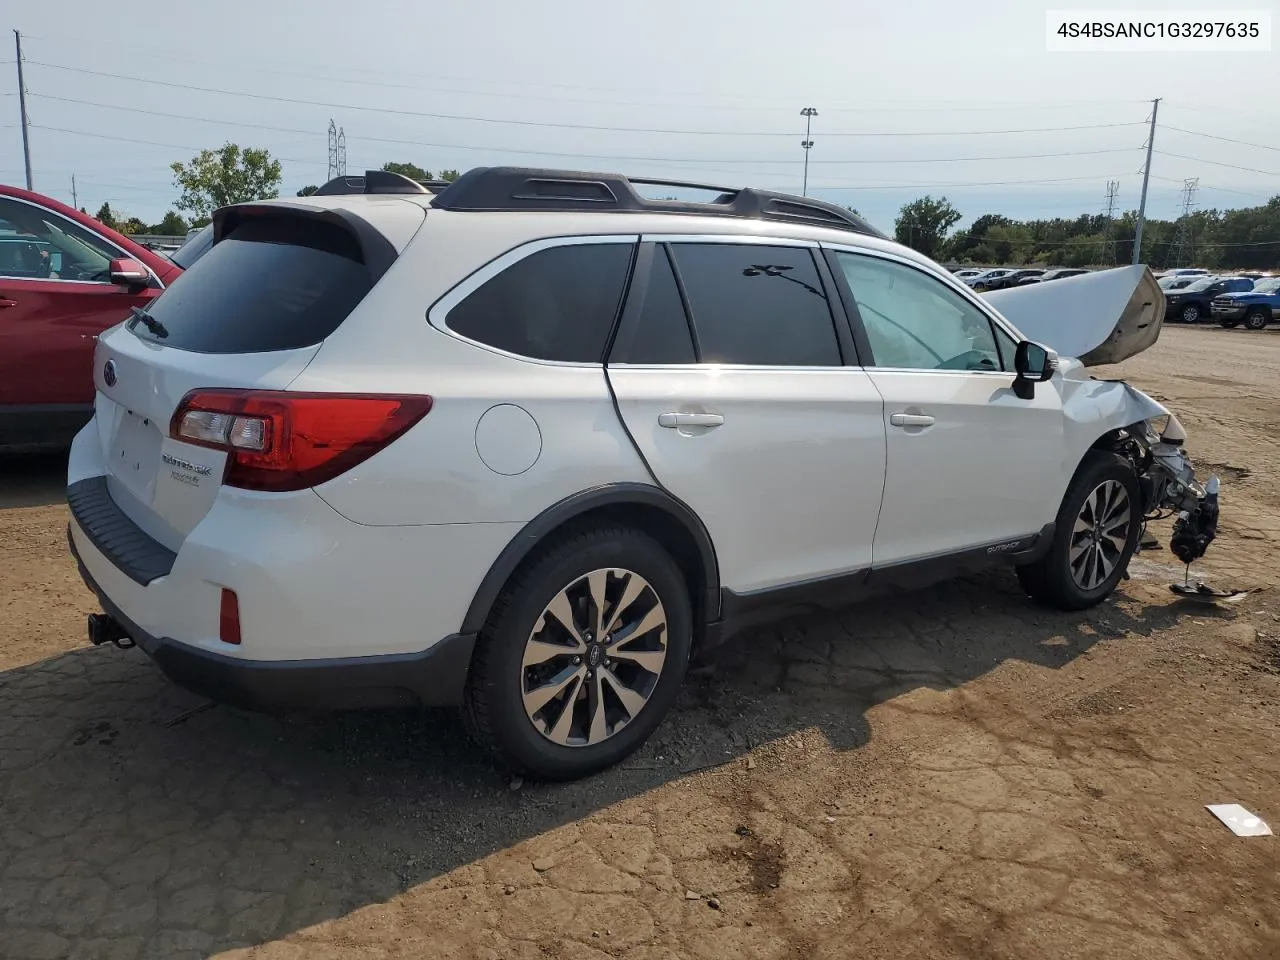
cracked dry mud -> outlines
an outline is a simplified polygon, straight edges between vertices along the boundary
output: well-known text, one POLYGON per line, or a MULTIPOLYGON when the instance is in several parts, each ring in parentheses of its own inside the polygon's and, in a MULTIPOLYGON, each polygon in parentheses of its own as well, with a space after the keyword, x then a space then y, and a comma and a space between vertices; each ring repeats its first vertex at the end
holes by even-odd
POLYGON ((1202 805, 1238 801, 1280 828, 1277 692, 1280 686, 1280 605, 1276 594, 1280 333, 1171 328, 1155 348, 1119 371, 1170 402, 1190 430, 1193 457, 1224 475, 1224 522, 1200 575, 1257 592, 1226 611, 1174 601, 1166 585, 1182 571, 1166 551, 1142 555, 1117 599, 1084 615, 1058 615, 1030 606, 1008 575, 996 573, 744 636, 691 678, 679 708, 642 753, 622 767, 577 785, 511 787, 473 752, 451 714, 271 718, 214 708, 164 682, 137 651, 87 649, 82 620, 93 605, 65 552, 60 464, 53 458, 0 461, 0 758, 0 958, 563 958, 1102 958, 1260 958, 1280 956, 1280 859, 1275 838, 1235 839, 1202 805))

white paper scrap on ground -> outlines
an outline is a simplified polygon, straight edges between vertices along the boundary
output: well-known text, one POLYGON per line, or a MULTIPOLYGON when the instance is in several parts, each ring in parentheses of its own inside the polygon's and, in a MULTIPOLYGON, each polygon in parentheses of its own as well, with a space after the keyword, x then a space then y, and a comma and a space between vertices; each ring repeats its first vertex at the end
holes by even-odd
POLYGON ((1230 829, 1236 836, 1265 836, 1272 835, 1272 831, 1266 823, 1239 804, 1217 804, 1205 806, 1209 811, 1230 829))

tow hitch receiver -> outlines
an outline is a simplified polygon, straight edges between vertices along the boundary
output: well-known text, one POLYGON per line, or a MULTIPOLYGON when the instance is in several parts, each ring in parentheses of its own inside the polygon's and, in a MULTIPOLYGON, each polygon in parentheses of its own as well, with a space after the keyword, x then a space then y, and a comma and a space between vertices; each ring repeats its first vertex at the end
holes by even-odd
POLYGON ((87 625, 88 638, 91 644, 97 646, 107 643, 111 643, 122 649, 129 649, 136 645, 132 639, 128 636, 120 623, 108 614, 102 613, 95 613, 88 616, 87 625))

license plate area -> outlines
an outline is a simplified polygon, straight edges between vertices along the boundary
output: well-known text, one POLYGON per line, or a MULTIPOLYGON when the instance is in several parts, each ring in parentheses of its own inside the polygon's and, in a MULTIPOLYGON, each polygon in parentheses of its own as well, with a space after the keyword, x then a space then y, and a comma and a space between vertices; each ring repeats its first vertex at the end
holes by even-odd
POLYGON ((140 502, 150 504, 154 495, 156 471, 162 438, 158 425, 153 421, 125 409, 118 418, 108 457, 112 475, 140 502))

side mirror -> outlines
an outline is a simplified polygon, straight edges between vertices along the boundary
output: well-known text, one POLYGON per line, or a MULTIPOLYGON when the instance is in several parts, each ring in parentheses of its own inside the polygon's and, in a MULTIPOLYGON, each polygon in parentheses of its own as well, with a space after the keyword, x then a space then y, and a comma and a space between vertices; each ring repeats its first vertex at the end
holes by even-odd
POLYGON ((1016 376, 1013 387, 1015 393, 1020 399, 1029 400, 1034 398, 1036 383, 1049 381, 1053 376, 1058 366, 1058 357, 1054 352, 1040 344, 1029 341, 1021 341, 1016 348, 1014 362, 1016 376))
POLYGON ((140 262, 131 258, 117 258, 111 260, 109 266, 110 283, 128 287, 136 287, 145 286, 150 280, 150 274, 145 266, 140 262))

